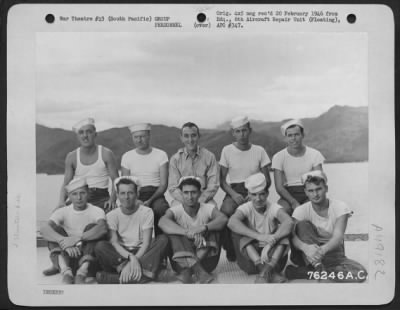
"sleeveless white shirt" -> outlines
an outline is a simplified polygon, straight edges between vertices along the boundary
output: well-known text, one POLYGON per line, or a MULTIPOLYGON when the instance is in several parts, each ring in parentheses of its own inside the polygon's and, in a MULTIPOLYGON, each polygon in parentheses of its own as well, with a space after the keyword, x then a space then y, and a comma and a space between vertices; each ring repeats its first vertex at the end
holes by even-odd
POLYGON ((96 162, 90 165, 82 165, 80 158, 80 148, 76 149, 77 157, 77 165, 74 178, 80 178, 85 177, 89 188, 108 188, 109 182, 109 174, 105 164, 102 158, 102 146, 98 145, 98 158, 96 162))

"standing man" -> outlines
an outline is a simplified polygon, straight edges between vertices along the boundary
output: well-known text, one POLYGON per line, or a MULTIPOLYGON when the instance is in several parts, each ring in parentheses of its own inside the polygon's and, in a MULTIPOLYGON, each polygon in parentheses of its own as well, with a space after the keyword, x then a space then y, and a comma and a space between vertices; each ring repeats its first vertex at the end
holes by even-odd
POLYGON ((57 272, 61 271, 62 275, 62 282, 65 284, 74 284, 74 279, 73 274, 76 268, 75 284, 84 284, 88 271, 89 266, 94 260, 94 248, 97 240, 103 237, 107 234, 107 225, 105 219, 105 214, 103 210, 88 203, 87 202, 89 190, 85 179, 81 178, 72 181, 65 187, 72 204, 66 207, 56 209, 52 214, 48 222, 41 229, 41 234, 49 243, 50 256, 55 265, 57 272))
POLYGON ((97 135, 95 126, 95 122, 93 118, 86 118, 73 126, 73 130, 77 135, 78 140, 80 144, 79 148, 67 154, 65 165, 64 181, 60 192, 59 207, 65 206, 66 198, 65 185, 75 178, 85 178, 89 187, 89 191, 88 202, 101 208, 107 212, 114 208, 116 199, 113 188, 110 197, 108 189, 109 187, 109 180, 113 181, 118 175, 116 163, 114 155, 111 150, 95 143, 97 135))
MULTIPOLYGON (((250 176, 256 173, 261 172, 265 177, 267 190, 271 183, 269 173, 269 166, 271 161, 263 147, 256 145, 250 143, 250 137, 252 130, 250 123, 247 117, 237 117, 231 121, 231 128, 233 137, 235 142, 224 147, 221 154, 220 164, 221 168, 221 187, 226 194, 220 209, 228 218, 233 214, 238 206, 246 202, 248 192, 244 185, 245 180, 250 176), (230 183, 226 182, 229 174, 230 183)), ((226 251, 228 261, 235 261, 236 258, 232 243, 230 230, 226 227, 223 233, 223 246, 226 251)))
POLYGON ((132 135, 133 144, 136 148, 123 154, 121 161, 122 176, 133 176, 137 177, 141 185, 138 199, 142 201, 144 205, 152 209, 154 213, 155 231, 155 235, 159 235, 161 232, 157 225, 159 220, 165 213, 169 206, 164 196, 168 183, 168 159, 167 154, 163 151, 150 145, 150 139, 151 125, 147 123, 136 124, 129 127, 132 135))
POLYGON ((183 196, 184 202, 171 207, 161 219, 159 224, 164 233, 168 235, 171 248, 170 259, 172 268, 178 272, 178 279, 185 283, 193 283, 192 274, 195 274, 199 283, 211 283, 215 278, 210 274, 216 267, 218 263, 220 254, 219 233, 227 223, 227 219, 225 215, 220 212, 214 204, 208 203, 202 203, 198 200, 201 196, 201 184, 199 178, 191 176, 181 178, 179 184, 179 188, 183 196))
POLYGON ((293 228, 293 222, 290 216, 284 211, 280 205, 273 203, 267 201, 268 193, 265 176, 260 172, 251 176, 246 180, 245 185, 249 193, 250 201, 239 206, 231 217, 228 224, 229 228, 234 232, 233 237, 236 252, 237 262, 240 268, 249 274, 258 273, 255 283, 269 283, 273 281, 273 276, 276 282, 285 282, 286 279, 279 276, 278 273, 283 266, 282 259, 288 248, 289 242, 288 238, 293 228))
MULTIPOLYGON (((58 207, 63 207, 66 205, 67 193, 65 187, 74 179, 85 178, 89 189, 87 200, 89 203, 101 208, 107 212, 115 207, 116 196, 112 188, 110 197, 108 189, 110 180, 113 181, 118 175, 115 158, 111 150, 95 143, 97 135, 94 118, 86 118, 75 124, 72 129, 76 134, 81 147, 67 154, 65 162, 65 169, 64 180, 60 192, 58 207)), ((47 276, 53 275, 59 272, 55 261, 51 261, 53 266, 43 271, 43 274, 47 276)))
POLYGON ((353 213, 347 205, 341 201, 327 198, 328 187, 326 174, 321 171, 317 170, 302 175, 302 181, 305 187, 306 194, 310 201, 303 204, 295 209, 292 215, 296 222, 292 240, 293 245, 291 261, 299 266, 288 266, 286 270, 286 274, 289 279, 304 278, 318 280, 322 279, 331 280, 335 282, 364 282, 367 276, 367 272, 363 266, 354 260, 349 259, 345 256, 344 241, 344 235, 347 225, 348 219, 353 213))
POLYGON ((184 202, 183 194, 178 185, 178 183, 181 177, 190 176, 194 176, 199 178, 201 183, 201 194, 199 198, 199 203, 212 203, 216 206, 216 203, 213 199, 219 188, 219 167, 214 154, 203 147, 198 146, 200 135, 198 125, 188 122, 181 127, 181 142, 183 143, 184 147, 178 150, 178 152, 171 157, 169 171, 169 191, 174 200, 172 205, 184 202))
POLYGON ((139 183, 136 177, 128 176, 124 176, 116 179, 115 186, 120 203, 120 207, 111 211, 107 215, 107 221, 110 231, 110 241, 102 241, 98 243, 95 248, 96 257, 99 259, 100 264, 105 271, 98 272, 96 276, 97 281, 101 284, 136 283, 144 283, 153 280, 160 280, 160 274, 165 275, 166 271, 160 273, 160 264, 164 257, 168 244, 168 239, 165 235, 161 235, 152 241, 152 235, 154 220, 154 216, 152 210, 137 200, 137 196, 139 191, 139 183))
POLYGON ((281 126, 281 133, 285 138, 288 146, 274 155, 272 159, 272 168, 274 172, 274 177, 276 190, 280 197, 279 203, 289 215, 292 214, 293 210, 301 204, 305 203, 308 199, 301 181, 301 176, 305 173, 314 170, 322 170, 322 165, 325 159, 320 152, 303 144, 304 134, 304 126, 300 120, 290 120, 281 126))

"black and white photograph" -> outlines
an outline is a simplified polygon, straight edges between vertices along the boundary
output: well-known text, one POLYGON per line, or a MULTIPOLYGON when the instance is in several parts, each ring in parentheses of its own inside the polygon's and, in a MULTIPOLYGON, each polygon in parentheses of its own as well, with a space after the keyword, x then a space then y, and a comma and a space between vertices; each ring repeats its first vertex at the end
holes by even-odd
MULTIPOLYGON (((188 5, 184 6, 114 5, 107 11, 104 6, 40 6, 34 9, 27 5, 12 11, 9 32, 23 28, 29 40, 23 41, 30 54, 20 47, 9 61, 9 96, 8 151, 17 150, 19 159, 9 162, 10 223, 9 254, 16 268, 23 252, 32 257, 32 264, 10 270, 14 297, 26 305, 56 305, 63 299, 70 305, 185 305, 362 304, 390 302, 394 289, 394 130, 391 111, 393 107, 393 74, 389 59, 378 54, 393 55, 393 38, 371 31, 375 24, 364 21, 374 12, 386 20, 391 10, 372 6, 363 9, 359 6, 188 5), (29 268, 29 286, 35 287, 31 297, 22 297, 15 284, 29 268), (25 25, 12 26, 29 9, 38 20, 31 30, 25 25), (348 288, 369 297, 362 299, 347 292, 348 288), (22 144, 10 140, 14 135, 20 135, 22 144), (385 294, 378 298, 377 287, 385 288, 385 294), (22 125, 25 133, 11 131, 22 125), (22 186, 29 186, 28 192, 21 194, 22 186), (289 301, 284 292, 294 297, 289 301)), ((23 40, 15 35, 9 39, 10 50, 23 40)), ((385 31, 391 26, 380 24, 385 31)))

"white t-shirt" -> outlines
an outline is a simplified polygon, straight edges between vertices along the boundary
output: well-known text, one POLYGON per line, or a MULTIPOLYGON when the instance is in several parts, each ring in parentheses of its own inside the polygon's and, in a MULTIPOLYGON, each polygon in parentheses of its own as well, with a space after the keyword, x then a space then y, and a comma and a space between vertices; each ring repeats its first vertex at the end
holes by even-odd
POLYGON ((110 230, 116 231, 119 238, 120 244, 127 247, 140 247, 143 242, 143 231, 147 229, 152 229, 154 225, 154 215, 152 210, 146 206, 140 205, 137 211, 132 214, 127 215, 122 212, 120 208, 116 208, 107 214, 107 222, 110 230))
POLYGON ((158 187, 160 184, 160 167, 164 164, 168 162, 168 158, 167 154, 163 151, 159 149, 152 147, 152 151, 148 154, 138 154, 135 149, 127 152, 122 156, 121 163, 122 167, 130 170, 130 174, 137 177, 141 183, 141 186, 153 186, 158 187))
POLYGON ((205 225, 212 220, 212 212, 216 206, 210 203, 201 203, 198 211, 197 215, 193 218, 186 213, 182 204, 175 205, 169 209, 173 213, 176 223, 182 227, 187 229, 198 226, 205 225))
POLYGON ((241 211, 245 217, 247 226, 253 229, 262 234, 273 234, 277 229, 279 225, 278 212, 282 207, 279 204, 267 202, 267 207, 265 213, 261 214, 255 210, 251 201, 243 204, 238 207, 237 210, 241 211))
POLYGON ((312 206, 312 202, 307 202, 301 205, 294 210, 292 217, 299 221, 309 221, 314 224, 317 228, 319 235, 323 238, 329 240, 332 236, 335 224, 337 219, 341 216, 345 214, 352 215, 352 210, 348 207, 346 203, 337 200, 329 199, 328 217, 322 217, 315 212, 312 206))
POLYGON ((232 144, 231 144, 224 147, 221 154, 220 165, 228 169, 228 173, 230 181, 230 183, 242 183, 250 176, 261 171, 261 168, 267 166, 271 162, 269 157, 265 150, 260 146, 252 144, 249 150, 242 151, 232 144))
POLYGON ((284 183, 285 186, 293 186, 302 185, 301 178, 302 175, 313 170, 317 166, 323 163, 325 159, 319 151, 312 148, 306 146, 306 150, 303 156, 299 157, 295 157, 289 154, 286 148, 280 151, 273 156, 272 161, 272 169, 283 171, 286 179, 284 183))
POLYGON ((88 203, 86 209, 81 211, 75 210, 72 205, 60 208, 53 212, 51 216, 50 215, 50 220, 56 223, 57 225, 62 226, 68 235, 69 236, 81 236, 86 226, 93 223, 94 225, 98 220, 105 219, 105 215, 104 211, 100 208, 95 206, 88 203))

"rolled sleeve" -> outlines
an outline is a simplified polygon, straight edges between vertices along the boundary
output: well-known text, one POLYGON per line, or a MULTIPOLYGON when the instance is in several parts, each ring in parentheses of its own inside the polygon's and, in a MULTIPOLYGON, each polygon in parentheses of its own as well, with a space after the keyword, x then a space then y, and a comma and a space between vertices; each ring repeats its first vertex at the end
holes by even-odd
POLYGON ((143 229, 143 230, 148 229, 152 229, 154 226, 154 215, 152 210, 150 209, 148 209, 146 213, 146 216, 144 217, 142 225, 143 229))

